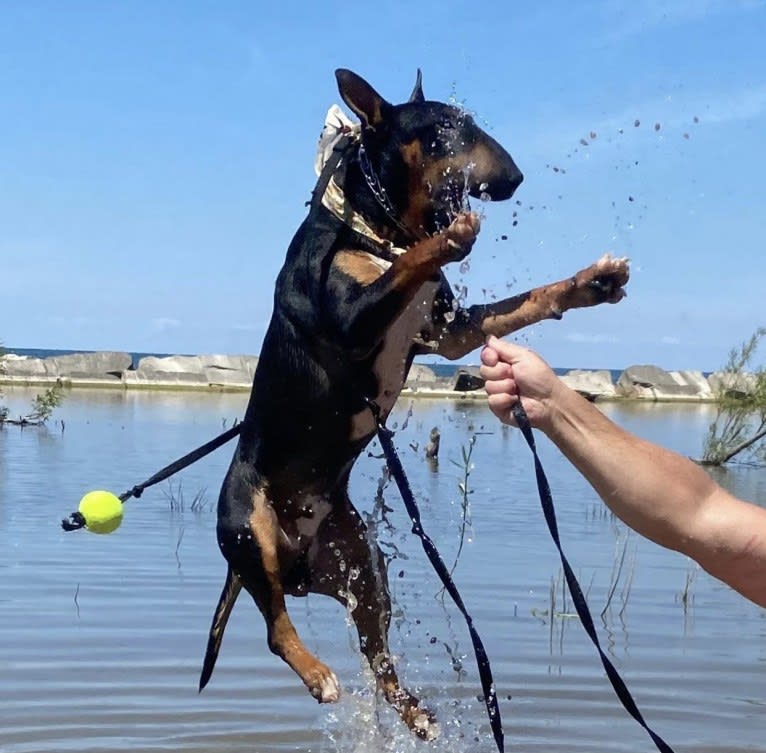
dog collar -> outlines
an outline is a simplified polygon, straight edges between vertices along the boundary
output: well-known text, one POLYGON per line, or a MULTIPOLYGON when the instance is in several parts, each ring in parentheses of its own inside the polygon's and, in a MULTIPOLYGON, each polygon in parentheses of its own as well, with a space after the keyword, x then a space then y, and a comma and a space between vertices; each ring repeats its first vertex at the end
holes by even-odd
MULTIPOLYGON (((384 258, 392 259, 404 253, 407 250, 396 246, 391 242, 380 237, 361 214, 353 209, 347 201, 344 193, 333 177, 329 181, 322 197, 321 202, 332 214, 355 232, 371 241, 382 250, 384 258)), ((320 135, 315 162, 315 173, 320 176, 339 140, 345 136, 350 136, 360 147, 360 158, 362 157, 361 136, 361 125, 352 123, 338 105, 332 105, 327 112, 323 129, 320 135)), ((368 172, 363 170, 365 177, 369 184, 368 172)), ((377 192, 373 188, 373 193, 378 200, 377 192)), ((390 213, 384 204, 383 209, 390 213)))

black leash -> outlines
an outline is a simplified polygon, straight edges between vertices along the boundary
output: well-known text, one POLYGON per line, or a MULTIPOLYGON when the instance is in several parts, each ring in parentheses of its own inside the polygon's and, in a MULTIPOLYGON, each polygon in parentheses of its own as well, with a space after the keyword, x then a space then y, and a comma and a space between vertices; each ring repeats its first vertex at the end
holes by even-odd
POLYGON ((550 487, 537 453, 534 437, 528 418, 521 403, 517 402, 512 409, 513 415, 533 455, 539 495, 543 511, 550 533, 559 552, 565 576, 576 611, 586 632, 598 651, 604 668, 617 696, 627 711, 649 735, 661 753, 674 753, 672 748, 656 733, 648 726, 632 696, 617 670, 601 648, 595 626, 580 585, 562 549, 550 487))
MULTIPOLYGON (((145 489, 163 481, 212 452, 241 433, 242 423, 238 423, 208 442, 168 465, 143 482, 134 486, 120 495, 119 498, 123 503, 132 497, 139 498, 145 489)), ((63 519, 61 523, 62 527, 65 531, 77 530, 85 526, 85 520, 79 512, 73 512, 68 519, 63 519)))
MULTIPOLYGON (((238 423, 212 440, 165 467, 143 482, 134 486, 118 497, 123 503, 132 497, 139 498, 145 489, 161 482, 207 455, 240 434, 242 425, 238 423)), ((312 193, 312 197, 309 203, 311 213, 317 210, 334 172, 351 147, 357 142, 353 135, 345 133, 343 129, 339 128, 341 136, 333 147, 333 151, 323 169, 312 193)), ((69 518, 61 521, 62 528, 66 531, 74 531, 85 527, 86 521, 82 514, 76 511, 70 514, 69 518)))
POLYGON ((467 625, 475 653, 485 705, 495 742, 500 753, 504 753, 504 734, 498 701, 489 660, 482 641, 443 560, 435 546, 422 527, 420 515, 414 496, 392 440, 393 432, 387 428, 381 418, 379 406, 369 398, 365 398, 376 422, 378 438, 383 449, 389 469, 396 482, 412 524, 412 532, 420 538, 424 551, 445 588, 464 617, 467 625))
MULTIPOLYGON (((504 753, 504 732, 489 660, 482 641, 443 560, 435 546, 422 527, 420 514, 403 467, 393 444, 393 432, 387 428, 381 418, 379 406, 372 399, 364 398, 375 419, 378 437, 412 523, 412 530, 420 539, 425 552, 445 588, 464 617, 471 637, 491 729, 499 752, 504 753)), ((541 504, 552 537, 559 552, 567 583, 578 615, 587 633, 596 647, 607 675, 618 697, 628 712, 647 732, 661 753, 674 753, 673 749, 647 725, 627 687, 614 666, 601 648, 592 618, 580 586, 562 550, 550 488, 538 456, 530 424, 522 405, 518 401, 513 408, 513 415, 533 454, 541 504)), ((240 422, 208 442, 168 465, 143 482, 118 495, 123 503, 132 497, 139 498, 145 489, 157 484, 209 454, 241 433, 242 425, 240 422)), ((355 140, 352 136, 344 135, 335 146, 312 194, 311 210, 316 211, 333 173, 355 140)), ((383 208, 401 229, 406 230, 398 221, 384 190, 378 191, 379 181, 373 172, 364 149, 360 147, 360 161, 364 176, 372 192, 383 208)), ((65 532, 85 528, 85 520, 81 513, 74 512, 60 523, 65 532)))

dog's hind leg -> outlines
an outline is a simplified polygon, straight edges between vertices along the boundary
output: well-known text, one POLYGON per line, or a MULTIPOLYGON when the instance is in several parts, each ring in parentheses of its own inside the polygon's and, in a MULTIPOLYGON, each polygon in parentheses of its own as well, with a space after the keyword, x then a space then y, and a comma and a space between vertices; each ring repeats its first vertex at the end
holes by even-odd
POLYGON ((309 560, 311 591, 331 596, 346 606, 356 626, 362 651, 375 674, 377 687, 411 730, 424 739, 434 739, 439 732, 433 715, 421 705, 419 699, 401 686, 388 645, 388 632, 391 615, 391 609, 384 555, 375 542, 368 542, 367 528, 350 501, 338 500, 318 531, 309 560))
POLYGON ((199 683, 199 691, 201 692, 207 684, 212 674, 219 651, 225 628, 235 602, 241 590, 242 585, 239 579, 230 567, 227 570, 226 579, 216 608, 210 630, 209 637, 199 683))
POLYGON ((262 492, 255 491, 252 495, 252 510, 245 533, 238 533, 231 545, 235 551, 224 551, 242 584, 252 596, 265 619, 270 650, 285 661, 299 676, 315 699, 320 702, 333 702, 338 700, 340 691, 338 680, 333 672, 307 649, 299 638, 286 610, 279 554, 279 547, 287 546, 285 534, 280 527, 271 504, 262 492))

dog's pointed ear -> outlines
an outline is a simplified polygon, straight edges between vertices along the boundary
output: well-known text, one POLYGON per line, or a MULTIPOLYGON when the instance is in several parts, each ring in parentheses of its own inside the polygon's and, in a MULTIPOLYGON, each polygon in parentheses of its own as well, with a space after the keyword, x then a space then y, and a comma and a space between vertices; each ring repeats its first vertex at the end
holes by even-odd
POLYGON ((422 76, 421 69, 418 67, 415 85, 408 101, 411 103, 421 103, 425 101, 425 98, 422 87, 422 76))
POLYGON ((335 73, 340 94, 346 104, 362 121, 363 127, 374 129, 383 119, 386 113, 392 106, 376 92, 374 88, 358 75, 347 69, 337 69, 335 73))

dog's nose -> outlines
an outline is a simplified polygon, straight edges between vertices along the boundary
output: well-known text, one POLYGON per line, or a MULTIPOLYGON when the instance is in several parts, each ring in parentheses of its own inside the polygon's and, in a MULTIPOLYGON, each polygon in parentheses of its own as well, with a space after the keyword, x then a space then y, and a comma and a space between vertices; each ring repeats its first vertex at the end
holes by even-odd
POLYGON ((497 177, 493 186, 491 181, 487 191, 492 199, 498 201, 506 200, 512 197, 516 190, 523 181, 523 175, 511 158, 502 175, 497 177))

